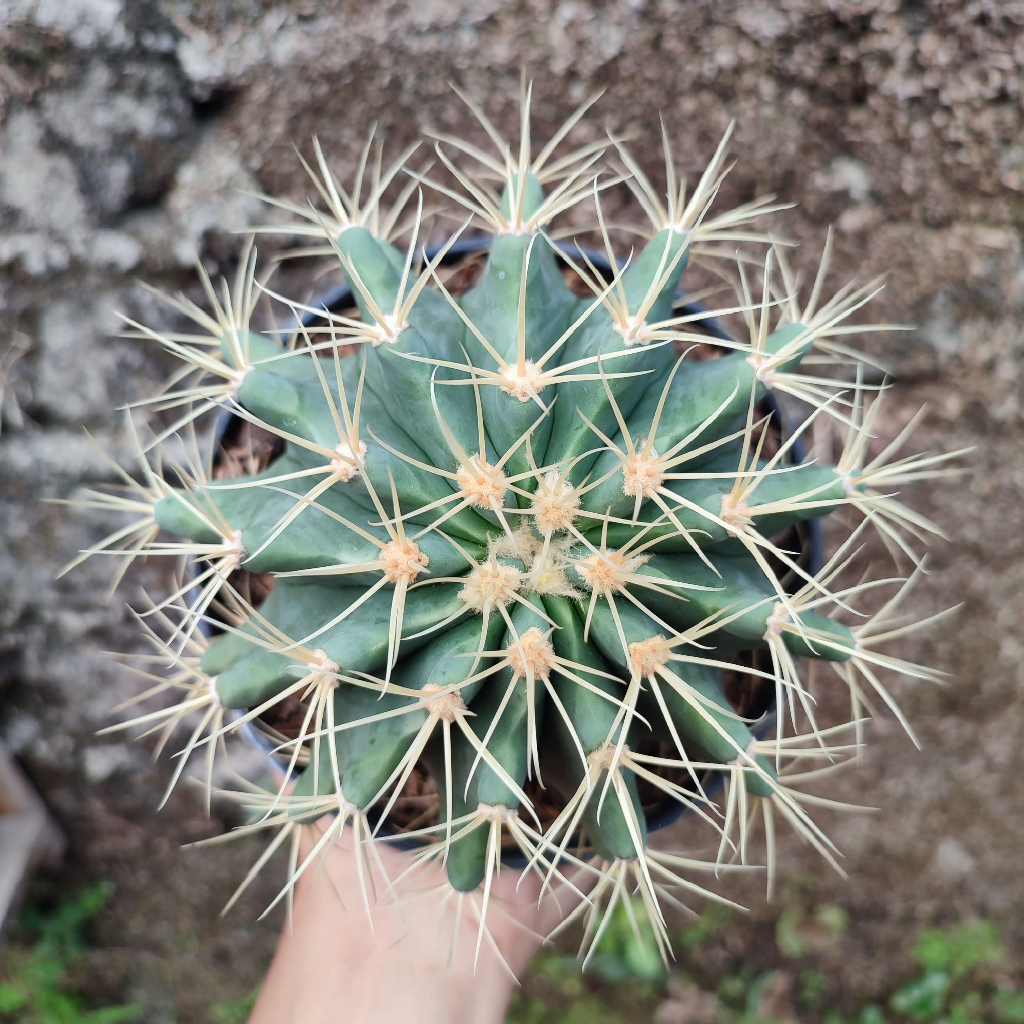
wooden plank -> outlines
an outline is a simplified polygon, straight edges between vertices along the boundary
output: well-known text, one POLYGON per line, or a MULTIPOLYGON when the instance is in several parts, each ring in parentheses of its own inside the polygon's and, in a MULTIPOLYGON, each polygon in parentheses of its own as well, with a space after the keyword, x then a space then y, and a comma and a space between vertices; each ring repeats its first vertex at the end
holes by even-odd
POLYGON ((5 748, 0 744, 0 935, 4 934, 11 921, 31 873, 40 865, 57 865, 63 856, 65 839, 40 798, 5 748))

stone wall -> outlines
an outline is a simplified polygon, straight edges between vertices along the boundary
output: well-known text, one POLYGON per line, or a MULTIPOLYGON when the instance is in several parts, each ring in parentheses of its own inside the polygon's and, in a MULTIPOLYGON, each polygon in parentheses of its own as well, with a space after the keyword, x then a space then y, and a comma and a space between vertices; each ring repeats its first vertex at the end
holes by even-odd
MULTIPOLYGON (((816 893, 849 909, 854 924, 842 960, 844 991, 870 996, 906 968, 907 934, 928 923, 980 912, 993 916, 1018 945, 1024 943, 1024 894, 1018 865, 1024 834, 1017 774, 1024 723, 1024 566, 1019 513, 1024 485, 1021 403, 1024 187, 1024 4, 1007 0, 721 2, 421 0, 415 4, 252 0, 0 0, 0 387, 5 387, 0 454, 0 693, 3 735, 69 831, 72 853, 65 879, 109 876, 118 886, 89 967, 94 991, 146 1002, 153 1020, 205 1020, 205 1006, 251 988, 273 943, 272 928, 251 923, 270 882, 225 924, 216 915, 253 847, 180 852, 179 845, 220 831, 187 793, 152 813, 171 768, 150 768, 146 748, 94 733, 137 684, 94 652, 129 647, 135 633, 124 603, 141 585, 166 586, 158 566, 134 570, 118 598, 106 603, 110 566, 98 558, 57 581, 59 567, 105 533, 106 521, 40 500, 67 497, 81 482, 113 479, 101 447, 123 460, 131 453, 118 407, 149 392, 167 369, 144 343, 118 339, 117 311, 156 322, 166 315, 136 280, 195 291, 194 257, 230 271, 242 230, 268 216, 248 191, 268 191, 303 201, 309 189, 293 151, 316 133, 341 176, 350 172, 373 119, 395 151, 426 127, 481 135, 446 83, 460 83, 510 132, 516 127, 520 66, 533 78, 537 137, 597 87, 607 91, 586 132, 629 131, 642 164, 658 176, 657 117, 663 113, 686 171, 698 172, 730 118, 736 118, 735 166, 722 203, 771 192, 802 205, 779 218, 780 231, 810 243, 796 260, 810 267, 829 223, 837 225, 835 276, 890 274, 874 316, 921 327, 879 339, 878 352, 901 379, 883 428, 890 436, 927 400, 920 444, 940 450, 977 444, 970 476, 918 488, 918 505, 946 527, 952 542, 936 548, 920 602, 925 609, 965 602, 955 623, 906 643, 904 653, 948 668, 946 689, 896 687, 925 747, 918 754, 896 726, 882 726, 866 765, 832 783, 833 795, 882 807, 877 815, 837 820, 834 831, 853 882, 843 884, 786 838, 796 865, 817 872, 816 893)), ((750 935, 771 919, 771 910, 757 909, 750 935)))

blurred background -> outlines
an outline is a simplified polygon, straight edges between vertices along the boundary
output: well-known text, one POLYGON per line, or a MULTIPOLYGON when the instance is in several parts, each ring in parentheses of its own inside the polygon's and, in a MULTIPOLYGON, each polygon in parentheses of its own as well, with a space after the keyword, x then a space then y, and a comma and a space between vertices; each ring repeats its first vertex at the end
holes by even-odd
MULTIPOLYGON (((0 24, 0 740, 46 803, 67 844, 60 862, 57 837, 0 954, 0 1020, 241 1023, 272 952, 280 920, 255 921, 281 882, 268 872, 226 920, 217 914, 259 849, 258 842, 183 849, 230 826, 183 788, 156 814, 172 766, 121 735, 96 737, 111 708, 139 686, 95 652, 129 649, 138 641, 124 601, 168 585, 160 566, 138 566, 108 604, 111 565, 96 558, 58 581, 60 567, 112 529, 110 521, 42 500, 69 497, 80 484, 114 479, 109 464, 81 428, 124 464, 132 454, 118 408, 149 393, 168 368, 145 343, 118 339, 117 311, 153 324, 170 321, 137 280, 198 296, 195 255, 213 271, 232 272, 246 228, 269 219, 253 191, 304 201, 311 189, 292 147, 309 153, 314 132, 341 180, 351 176, 373 120, 395 154, 427 126, 481 140, 482 132, 447 83, 462 85, 510 137, 517 132, 520 67, 534 80, 534 138, 541 139, 596 88, 608 90, 576 138, 629 131, 633 155, 662 184, 658 115, 665 116, 680 169, 694 180, 732 117, 736 165, 718 202, 722 208, 767 192, 800 205, 774 219, 776 230, 803 243, 793 262, 813 270, 829 224, 836 227, 832 285, 888 273, 870 318, 918 325, 917 332, 875 335, 870 349, 898 379, 878 432, 889 439, 926 403, 916 448, 943 451, 975 445, 965 477, 918 485, 912 503, 948 531, 949 543, 935 543, 917 599, 920 614, 963 602, 958 617, 905 640, 897 653, 949 671, 947 687, 895 685, 923 746, 919 752, 893 721, 877 724, 863 766, 830 779, 825 795, 881 808, 875 815, 822 815, 850 877, 844 881, 789 833, 780 836, 783 886, 769 905, 759 881, 738 890, 750 913, 674 920, 677 962, 668 974, 613 929, 596 971, 581 980, 563 950, 544 954, 531 969, 510 1019, 524 1022, 981 1020, 1024 1021, 1024 808, 1020 780, 1024 764, 1024 433, 1021 407, 1024 193, 1024 4, 1009 0, 693 1, 485 0, 358 3, 308 0, 3 0, 0 24)), ((294 239, 266 236, 260 259, 294 239)))

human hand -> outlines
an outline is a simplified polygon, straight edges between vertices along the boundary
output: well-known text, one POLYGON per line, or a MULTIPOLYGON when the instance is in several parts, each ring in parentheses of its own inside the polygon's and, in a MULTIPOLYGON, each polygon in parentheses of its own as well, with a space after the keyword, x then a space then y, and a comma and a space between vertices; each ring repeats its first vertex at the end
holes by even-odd
MULTIPOLYGON (((563 882, 542 892, 543 874, 505 866, 494 873, 484 931, 479 928, 481 895, 459 895, 447 883, 444 868, 439 859, 423 860, 378 841, 372 855, 357 857, 351 829, 346 829, 339 841, 328 849, 321 865, 315 858, 297 883, 291 920, 285 923, 276 953, 249 1024, 306 1024, 391 1022, 405 1019, 427 1024, 489 1024, 502 1021, 516 981, 549 932, 579 903, 587 872, 580 869, 570 883, 563 882)), ((299 863, 304 861, 326 827, 322 820, 303 829, 299 863)))

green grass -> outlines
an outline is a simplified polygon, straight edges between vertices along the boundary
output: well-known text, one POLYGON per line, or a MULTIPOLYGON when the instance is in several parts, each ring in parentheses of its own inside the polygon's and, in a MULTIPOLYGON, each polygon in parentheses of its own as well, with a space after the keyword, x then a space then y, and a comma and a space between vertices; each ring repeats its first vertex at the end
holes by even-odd
POLYGON ((114 1024, 139 1020, 143 1009, 135 1004, 87 1009, 82 999, 66 990, 66 977, 70 968, 85 952, 84 930, 89 921, 107 903, 112 887, 107 883, 97 883, 83 888, 76 894, 47 909, 28 904, 13 928, 11 948, 0 953, 0 1020, 6 1024, 114 1024))
POLYGON ((991 921, 964 922, 942 930, 929 930, 920 935, 912 953, 923 971, 891 996, 889 1006, 896 1016, 908 1018, 918 1024, 945 1021, 956 1024, 993 1020, 1008 1024, 1024 1018, 1024 996, 996 984, 993 972, 1007 960, 997 932, 991 921))
MULTIPOLYGON (((587 974, 581 976, 576 958, 561 951, 545 951, 535 959, 510 1009, 506 1024, 637 1024, 653 1020, 659 1004, 687 989, 698 990, 714 1009, 713 1024, 775 1024, 780 984, 789 983, 786 999, 799 1019, 824 1024, 1024 1024, 1024 994, 1010 984, 1004 972, 1012 967, 994 924, 983 919, 919 933, 910 950, 919 970, 893 991, 849 1013, 834 1009, 834 988, 828 977, 814 966, 814 952, 841 946, 847 931, 846 914, 830 904, 806 909, 791 900, 774 925, 779 970, 736 965, 735 957, 717 959, 718 969, 697 966, 699 952, 728 944, 726 930, 735 923, 732 914, 712 903, 695 923, 672 936, 686 973, 677 964, 667 973, 658 954, 652 931, 639 902, 616 909, 592 957, 587 974)), ((85 952, 88 923, 109 900, 111 885, 97 882, 50 907, 29 903, 15 924, 9 949, 0 950, 0 1024, 117 1024, 142 1020, 143 1008, 135 1005, 92 1007, 68 988, 68 974, 85 952)), ((209 1024, 245 1024, 258 993, 258 988, 242 996, 213 1004, 209 1010, 209 1024)))
POLYGON ((575 957, 561 952, 543 952, 530 964, 531 985, 514 996, 506 1024, 629 1024, 634 1020, 651 1020, 667 976, 651 928, 640 900, 633 899, 628 910, 624 904, 617 905, 589 962, 587 975, 581 975, 579 962, 575 957))
POLYGON ((730 912, 711 904, 696 923, 672 936, 681 962, 665 972, 642 914, 638 910, 639 936, 624 909, 615 914, 592 959, 587 974, 580 976, 578 961, 564 953, 544 952, 531 965, 522 990, 514 998, 506 1024, 635 1024, 652 1021, 660 1003, 670 999, 702 999, 707 1024, 772 1024, 781 1019, 837 1024, 1024 1024, 1024 994, 1010 985, 1004 969, 1012 967, 994 924, 982 919, 926 931, 907 941, 919 970, 897 988, 849 1013, 835 1009, 835 980, 814 966, 814 954, 841 948, 848 931, 847 913, 833 905, 801 907, 793 891, 774 928, 778 969, 736 966, 736 957, 710 957, 713 968, 699 953, 731 944, 722 930, 732 922, 730 912))
MULTIPOLYGON (((990 921, 981 920, 957 924, 947 928, 926 931, 919 936, 913 948, 913 955, 922 970, 888 997, 886 1014, 878 1004, 867 1005, 852 1021, 856 1024, 882 1024, 886 1021, 927 1024, 979 1024, 992 1021, 1001 1024, 1016 1024, 1024 1020, 1024 996, 1000 983, 998 969, 1006 964, 1006 955, 994 925, 990 921)), ((850 1024, 850 1019, 830 1012, 825 1019, 826 1024, 850 1024)))
MULTIPOLYGON (((12 929, 10 947, 0 950, 0 1024, 119 1024, 149 1019, 142 1005, 89 1007, 86 1000, 69 989, 69 974, 87 950, 88 923, 106 904, 112 892, 111 883, 99 882, 84 887, 54 904, 28 903, 12 929)), ((208 1024, 246 1024, 259 991, 258 987, 240 996, 213 1003, 207 1010, 208 1024)), ((184 935, 180 950, 197 948, 199 940, 194 935, 184 935)))

